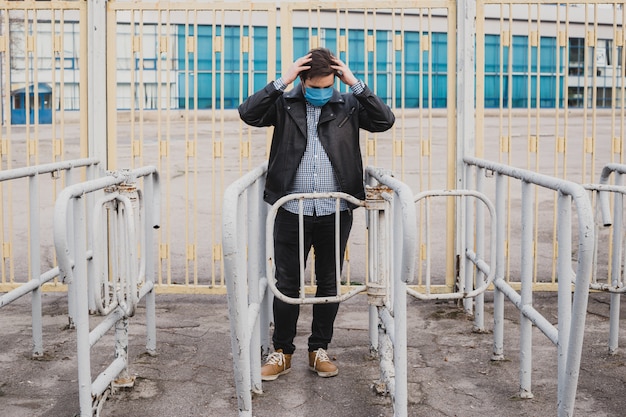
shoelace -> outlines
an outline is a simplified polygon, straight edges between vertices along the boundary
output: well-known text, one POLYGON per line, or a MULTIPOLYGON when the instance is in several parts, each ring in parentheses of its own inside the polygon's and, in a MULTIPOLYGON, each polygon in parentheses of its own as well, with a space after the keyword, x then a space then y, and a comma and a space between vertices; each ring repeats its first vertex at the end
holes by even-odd
POLYGON ((325 350, 320 348, 320 349, 317 350, 315 361, 316 363, 319 362, 330 362, 330 359, 327 354, 325 350))
POLYGON ((266 364, 277 365, 282 366, 284 357, 283 353, 279 352, 273 352, 268 356, 266 364))

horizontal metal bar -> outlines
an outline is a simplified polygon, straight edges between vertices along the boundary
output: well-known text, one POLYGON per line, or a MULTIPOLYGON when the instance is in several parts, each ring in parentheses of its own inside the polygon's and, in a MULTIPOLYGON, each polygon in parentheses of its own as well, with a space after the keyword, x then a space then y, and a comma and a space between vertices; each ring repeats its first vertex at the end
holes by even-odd
POLYGON ((493 284, 519 309, 522 314, 526 317, 554 344, 558 346, 558 329, 553 325, 533 307, 529 305, 522 305, 521 296, 502 279, 496 279, 493 284))
POLYGON ((15 179, 28 177, 48 173, 80 167, 85 167, 100 164, 99 160, 95 158, 85 158, 83 159, 71 160, 39 165, 32 166, 12 169, 0 171, 0 182, 15 179))
POLYGON ((117 307, 104 318, 89 334, 89 342, 91 348, 121 319, 124 318, 125 315, 121 308, 117 307))
POLYGON ((119 356, 101 373, 100 373, 96 379, 92 384, 91 391, 93 397, 97 397, 100 396, 123 370, 126 365, 126 360, 124 356, 119 356))
POLYGON ((590 289, 595 290, 603 291, 613 293, 619 294, 624 293, 626 292, 626 287, 622 286, 620 287, 616 287, 610 284, 595 283, 591 283, 590 285, 590 289))
POLYGON ((144 281, 140 289, 139 290, 138 297, 140 301, 146 294, 147 294, 154 289, 154 282, 152 281, 146 281, 144 276, 143 281, 144 281))
POLYGON ((45 283, 53 279, 59 275, 59 269, 60 268, 56 267, 42 274, 39 279, 31 280, 21 285, 17 288, 7 293, 0 297, 0 308, 13 302, 14 301, 40 287, 45 283))

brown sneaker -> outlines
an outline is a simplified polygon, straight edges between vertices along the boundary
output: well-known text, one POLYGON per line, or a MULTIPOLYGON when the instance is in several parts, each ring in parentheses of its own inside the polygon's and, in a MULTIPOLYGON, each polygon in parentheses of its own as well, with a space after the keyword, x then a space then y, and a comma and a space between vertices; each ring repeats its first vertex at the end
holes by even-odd
POLYGON ((321 348, 317 350, 309 353, 309 366, 310 370, 317 373, 321 377, 330 377, 334 376, 338 374, 338 368, 332 363, 325 350, 321 348))
POLYGON ((292 354, 283 354, 282 349, 279 349, 269 355, 265 364, 261 368, 261 377, 262 381, 272 381, 276 379, 281 375, 289 373, 291 366, 291 360, 292 354))

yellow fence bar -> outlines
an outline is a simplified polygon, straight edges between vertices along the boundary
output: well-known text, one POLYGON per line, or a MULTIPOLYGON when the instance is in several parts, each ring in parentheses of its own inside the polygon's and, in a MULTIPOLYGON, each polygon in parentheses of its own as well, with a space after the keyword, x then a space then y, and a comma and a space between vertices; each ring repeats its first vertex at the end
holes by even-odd
MULTIPOLYGON (((86 65, 79 60, 86 55, 86 46, 80 34, 85 32, 86 2, 66 1, 4 1, 0 1, 0 93, 2 100, 0 139, 0 169, 8 169, 78 158, 86 148, 86 106, 81 106, 80 86, 86 65)), ((26 217, 30 196, 24 182, 9 182, 0 185, 0 243, 2 257, 0 268, 0 292, 20 285, 30 279, 27 244, 32 232, 26 217)), ((60 175, 41 188, 40 199, 43 213, 53 205, 57 194, 65 185, 65 175, 60 175)), ((38 232, 45 247, 52 247, 51 219, 44 219, 42 214, 42 223, 38 232)), ((54 253, 43 249, 40 263, 44 266, 55 265, 54 253)), ((55 282, 54 289, 64 287, 55 282)))

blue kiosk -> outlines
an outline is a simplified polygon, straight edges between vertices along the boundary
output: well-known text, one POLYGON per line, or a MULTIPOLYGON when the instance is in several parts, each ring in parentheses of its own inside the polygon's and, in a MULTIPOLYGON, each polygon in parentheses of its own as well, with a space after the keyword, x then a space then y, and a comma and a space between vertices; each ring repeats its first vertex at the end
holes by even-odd
POLYGON ((48 84, 42 83, 37 83, 38 109, 35 109, 35 85, 31 84, 28 88, 24 87, 11 91, 11 124, 27 124, 26 111, 26 96, 28 89, 29 111, 29 115, 28 124, 35 124, 35 110, 38 112, 38 124, 52 124, 52 89, 48 84))

